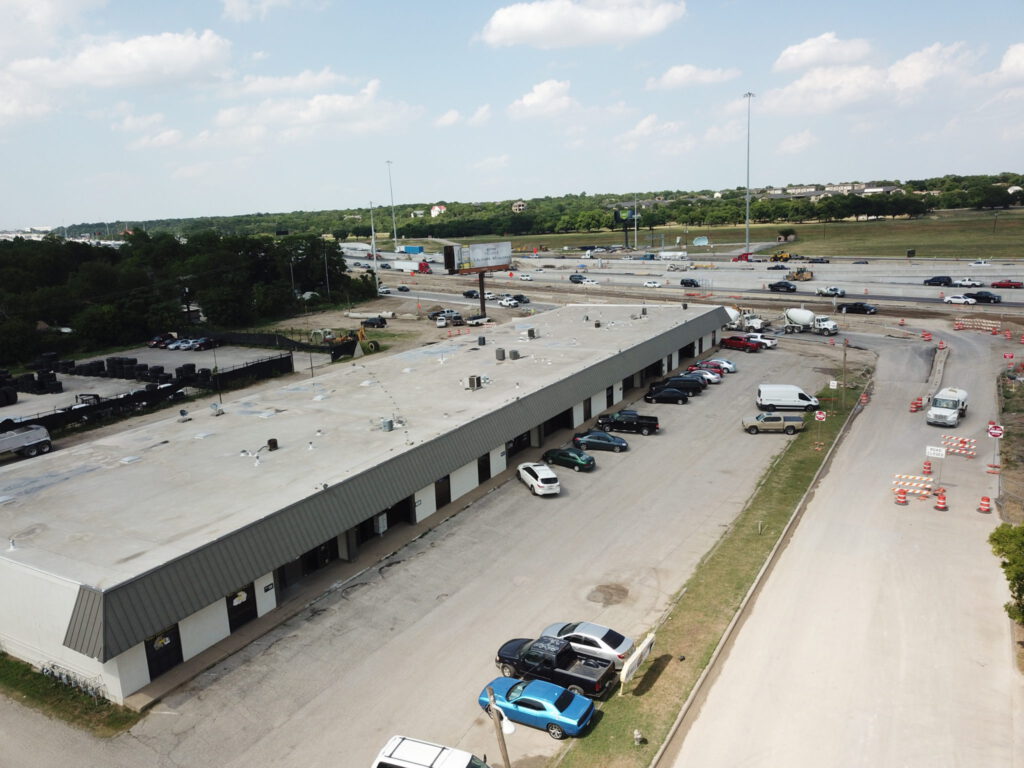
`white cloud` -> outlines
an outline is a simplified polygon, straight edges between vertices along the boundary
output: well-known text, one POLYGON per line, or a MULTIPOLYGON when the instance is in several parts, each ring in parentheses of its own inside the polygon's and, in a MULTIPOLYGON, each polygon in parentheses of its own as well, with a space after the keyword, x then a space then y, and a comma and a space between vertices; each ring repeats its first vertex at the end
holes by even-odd
POLYGON ((869 99, 883 89, 886 79, 886 72, 867 65, 853 66, 818 67, 810 70, 787 86, 767 92, 761 100, 764 110, 769 112, 797 114, 830 112, 869 99))
POLYGON ((47 94, 41 92, 30 84, 22 79, 14 77, 4 72, 0 72, 0 124, 7 124, 45 116, 53 109, 47 94))
POLYGON ((419 116, 420 110, 400 102, 389 102, 378 99, 381 81, 373 79, 356 93, 317 94, 306 98, 267 98, 256 104, 242 105, 221 109, 215 117, 213 130, 203 131, 195 140, 195 144, 224 146, 254 144, 275 137, 287 140, 295 140, 325 131, 359 134, 387 131, 410 122, 419 116))
POLYGON ((918 90, 932 79, 947 74, 954 74, 960 71, 966 58, 963 43, 956 43, 946 46, 936 43, 926 48, 910 54, 888 67, 887 84, 899 91, 918 90))
POLYGON ((569 95, 570 81, 548 80, 535 85, 531 91, 515 101, 507 108, 510 115, 517 118, 550 115, 565 111, 577 104, 569 95))
POLYGON ((551 49, 596 44, 619 44, 659 34, 685 14, 685 2, 662 0, 536 0, 506 6, 496 11, 487 22, 481 34, 482 39, 491 46, 499 47, 525 45, 543 49, 551 49))
POLYGON ((434 120, 434 125, 438 127, 447 127, 457 124, 461 118, 459 111, 454 109, 450 109, 434 120))
POLYGON ((632 151, 643 145, 661 142, 667 139, 672 139, 682 127, 681 123, 659 120, 656 114, 650 114, 643 118, 629 130, 616 137, 615 141, 628 151, 632 151))
POLYGON ((509 163, 509 157, 506 153, 501 155, 486 157, 473 164, 473 169, 484 171, 493 171, 508 167, 509 163))
POLYGON ((182 138, 182 133, 176 129, 168 129, 153 135, 143 137, 133 142, 128 147, 133 150, 159 148, 172 146, 181 142, 182 138))
POLYGON ((271 10, 276 7, 286 7, 290 6, 290 0, 222 0, 223 7, 222 16, 230 21, 245 22, 251 21, 257 18, 261 20, 265 19, 271 10))
POLYGON ((744 138, 746 134, 746 127, 745 121, 737 120, 732 120, 722 124, 709 126, 705 131, 704 136, 704 140, 710 144, 725 144, 732 143, 744 138))
POLYGON ((782 139, 777 148, 778 154, 788 154, 793 155, 801 153, 819 141, 810 130, 805 130, 798 133, 790 135, 782 139))
POLYGON ((871 51, 870 43, 862 39, 840 40, 834 32, 829 32, 788 47, 780 54, 773 66, 775 71, 813 66, 839 64, 851 64, 865 58, 871 51))
POLYGON ((124 41, 89 46, 75 55, 59 59, 35 58, 12 62, 7 69, 11 75, 40 87, 49 89, 89 87, 112 88, 196 79, 204 79, 226 62, 230 52, 230 43, 207 29, 200 36, 191 31, 184 34, 166 33, 154 36, 143 36, 124 41))
POLYGON ((330 67, 325 67, 318 72, 305 70, 297 75, 291 76, 270 77, 266 76, 247 76, 242 80, 241 91, 245 93, 259 95, 284 92, 289 93, 328 90, 338 85, 350 83, 350 79, 342 75, 332 72, 330 67))
POLYGON ((3 22, 0 26, 0 61, 11 60, 30 54, 38 55, 42 51, 60 44, 60 33, 66 28, 74 28, 81 17, 91 10, 105 5, 107 0, 3 0, 0 5, 3 11, 3 22))
POLYGON ((1010 46, 1004 54, 997 72, 1000 77, 1009 80, 1024 80, 1024 43, 1018 43, 1010 46))
POLYGON ((647 90, 655 90, 679 88, 691 85, 698 85, 718 83, 736 78, 741 74, 740 70, 734 68, 726 69, 701 69, 691 64, 673 66, 659 77, 648 79, 646 85, 647 90))
POLYGON ((479 107, 467 121, 471 126, 482 126, 489 122, 492 111, 489 104, 486 104, 479 107))
POLYGON ((119 121, 112 126, 116 130, 127 132, 138 132, 150 129, 161 124, 164 119, 163 113, 153 113, 146 115, 136 115, 129 113, 123 116, 119 121))

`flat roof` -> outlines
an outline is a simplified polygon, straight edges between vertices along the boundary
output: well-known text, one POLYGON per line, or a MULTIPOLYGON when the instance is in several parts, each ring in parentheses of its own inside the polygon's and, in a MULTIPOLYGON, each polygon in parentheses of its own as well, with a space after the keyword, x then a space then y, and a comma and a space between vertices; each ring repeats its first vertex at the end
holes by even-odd
POLYGON ((572 305, 497 326, 470 329, 444 341, 393 355, 372 355, 337 364, 325 374, 224 401, 222 416, 205 404, 189 404, 188 421, 169 410, 167 418, 64 450, 16 462, 0 468, 0 534, 15 545, 0 548, 1 557, 102 591, 146 573, 398 455, 459 428, 511 402, 605 360, 656 335, 721 309, 717 307, 669 305, 572 305), (483 378, 481 389, 468 389, 471 375, 483 378), (496 349, 505 349, 505 360, 496 359, 496 349), (382 429, 382 420, 390 420, 393 430, 382 429), (266 447, 276 439, 278 450, 266 447))

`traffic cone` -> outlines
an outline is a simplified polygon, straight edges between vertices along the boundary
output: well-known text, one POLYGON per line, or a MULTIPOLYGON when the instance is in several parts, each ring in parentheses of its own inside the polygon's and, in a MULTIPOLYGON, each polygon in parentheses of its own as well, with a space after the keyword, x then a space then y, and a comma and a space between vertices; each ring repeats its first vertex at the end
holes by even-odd
POLYGON ((930 460, 925 460, 923 464, 922 475, 932 475, 932 465, 930 460))
POLYGON ((991 501, 990 497, 984 496, 981 498, 978 510, 979 513, 991 513, 991 501))
POLYGON ((938 511, 948 511, 944 489, 940 489, 936 494, 936 503, 934 509, 938 511))
POLYGON ((905 488, 897 488, 895 492, 896 493, 895 502, 898 505, 905 506, 908 504, 907 499, 907 492, 905 488))
POLYGON ((938 350, 942 350, 946 349, 946 345, 943 339, 938 342, 938 350))
POLYGON ((1011 336, 1011 331, 1008 329, 1006 329, 1004 335, 1006 340, 1010 340, 1011 336))
POLYGON ((860 405, 864 405, 868 404, 869 399, 868 394, 865 392, 860 395, 860 405))
POLYGON ((915 399, 910 402, 909 412, 914 413, 918 412, 919 408, 918 403, 919 402, 915 399))
MULTIPOLYGON (((900 318, 898 325, 902 327, 906 325, 905 320, 906 319, 900 318)), ((1024 338, 1024 336, 1021 337, 1024 338)))

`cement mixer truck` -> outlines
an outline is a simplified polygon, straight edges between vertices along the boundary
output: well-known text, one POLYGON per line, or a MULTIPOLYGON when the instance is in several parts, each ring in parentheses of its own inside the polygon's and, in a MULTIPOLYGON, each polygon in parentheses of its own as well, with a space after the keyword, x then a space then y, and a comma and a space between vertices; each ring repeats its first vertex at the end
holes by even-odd
POLYGON ((730 319, 726 326, 727 329, 740 331, 755 332, 764 330, 767 324, 761 317, 748 308, 736 307, 725 307, 727 313, 730 319))
POLYGON ((810 331, 820 335, 832 336, 838 334, 838 326, 830 317, 823 315, 817 315, 810 310, 799 308, 790 308, 784 311, 783 319, 783 332, 788 333, 800 333, 810 331))

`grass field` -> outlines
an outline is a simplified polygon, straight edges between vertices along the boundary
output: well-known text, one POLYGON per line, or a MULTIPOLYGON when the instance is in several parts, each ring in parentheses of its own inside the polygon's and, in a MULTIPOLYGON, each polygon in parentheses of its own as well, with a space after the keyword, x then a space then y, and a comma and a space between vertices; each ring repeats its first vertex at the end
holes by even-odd
POLYGON ((787 448, 766 471, 754 495, 715 547, 706 555, 675 600, 673 608, 658 631, 654 652, 622 695, 612 694, 586 736, 572 743, 559 768, 644 768, 666 737, 673 722, 758 573, 793 514, 866 383, 869 372, 865 371, 847 379, 851 388, 838 403, 833 390, 824 390, 817 395, 824 402, 829 402, 830 419, 812 426, 789 441, 787 448), (648 742, 636 747, 632 735, 638 727, 648 742))
MULTIPOLYGON (((796 224, 751 225, 750 234, 751 242, 775 241, 780 228, 791 227, 797 231, 797 240, 785 247, 802 255, 877 258, 883 257, 906 258, 907 249, 915 249, 917 258, 1003 259, 1024 257, 1024 209, 1001 210, 997 212, 959 209, 938 211, 919 219, 907 219, 796 224)), ((668 226, 655 228, 653 232, 643 228, 638 231, 640 248, 685 248, 694 257, 711 255, 724 250, 731 250, 746 242, 743 224, 738 226, 698 227, 668 226), (699 236, 708 236, 714 248, 684 245, 699 236)), ((531 251, 536 247, 547 247, 549 257, 566 248, 574 249, 584 244, 605 246, 624 243, 623 232, 606 231, 514 237, 471 238, 475 242, 511 240, 515 250, 531 251)), ((633 232, 629 231, 629 244, 633 244, 633 232)))

